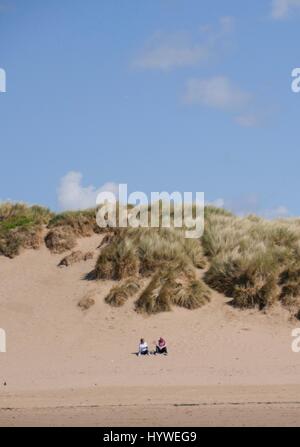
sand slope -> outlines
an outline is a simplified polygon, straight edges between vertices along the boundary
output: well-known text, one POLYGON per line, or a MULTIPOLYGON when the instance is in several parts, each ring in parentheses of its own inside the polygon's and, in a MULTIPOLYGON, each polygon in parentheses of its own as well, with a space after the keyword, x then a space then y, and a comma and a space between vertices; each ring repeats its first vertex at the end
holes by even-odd
MULTIPOLYGON (((300 324, 290 320, 287 312, 277 308, 266 314, 255 311, 242 311, 232 308, 222 295, 214 293, 210 304, 197 311, 190 311, 177 308, 172 312, 150 317, 138 316, 133 310, 133 300, 120 309, 114 309, 104 303, 104 298, 112 283, 87 281, 84 277, 94 266, 95 260, 81 262, 67 268, 56 267, 63 255, 53 255, 44 247, 36 251, 28 250, 12 260, 0 256, 0 326, 7 331, 7 353, 0 353, 0 407, 20 408, 26 400, 27 411, 37 398, 41 407, 49 406, 49 398, 55 396, 55 406, 81 405, 84 401, 88 406, 91 392, 100 405, 109 404, 101 390, 109 389, 115 404, 121 399, 117 386, 130 390, 130 396, 134 396, 136 386, 146 386, 148 390, 159 387, 159 399, 151 404, 167 405, 170 394, 165 387, 193 387, 218 386, 214 395, 217 402, 220 390, 232 385, 230 394, 234 403, 235 392, 238 397, 240 386, 269 385, 267 398, 264 402, 277 402, 272 396, 280 389, 280 402, 296 402, 296 414, 300 400, 299 387, 293 387, 286 399, 284 386, 300 384, 300 355, 291 351, 291 330, 300 324), (144 336, 151 346, 161 334, 169 343, 170 356, 166 357, 137 358, 134 354, 140 337, 144 336), (95 292, 96 305, 84 312, 78 308, 77 303, 88 292, 95 292), (77 398, 73 402, 70 393, 77 398)), ((78 240, 78 249, 95 251, 101 240, 101 235, 78 240)), ((12 415, 3 410, 0 414, 0 425, 13 423, 12 415)), ((149 399, 149 391, 138 404, 147 406, 149 399)), ((258 391, 252 402, 258 402, 262 391, 258 391)), ((193 407, 193 415, 203 407, 193 407)), ((195 392, 187 392, 187 397, 192 397, 195 392)), ((99 419, 104 422, 104 414, 99 419)))

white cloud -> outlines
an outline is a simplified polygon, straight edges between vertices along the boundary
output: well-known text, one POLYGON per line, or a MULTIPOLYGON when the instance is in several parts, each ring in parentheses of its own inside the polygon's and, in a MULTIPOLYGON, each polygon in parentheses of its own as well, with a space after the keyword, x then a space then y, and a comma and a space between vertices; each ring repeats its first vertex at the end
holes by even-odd
POLYGON ((251 96, 248 92, 244 91, 234 84, 227 78, 223 76, 218 76, 207 79, 198 79, 200 78, 189 79, 186 84, 186 89, 184 97, 185 102, 189 104, 199 104, 211 107, 212 108, 227 110, 237 110, 245 106, 250 100, 251 96))
POLYGON ((257 104, 253 104, 255 98, 251 93, 241 88, 225 76, 215 76, 207 79, 197 78, 192 78, 187 80, 183 97, 183 101, 187 104, 192 105, 200 105, 223 111, 231 114, 236 124, 243 127, 256 127, 262 124, 265 120, 264 111, 259 108, 257 104))
POLYGON ((73 210, 84 209, 96 206, 96 200, 97 196, 100 192, 107 191, 117 194, 118 190, 118 184, 110 182, 105 184, 98 188, 91 185, 89 186, 82 186, 82 175, 80 172, 70 171, 61 179, 57 192, 57 198, 60 209, 67 210, 73 210))
POLYGON ((278 20, 284 19, 289 17, 292 12, 296 10, 300 10, 300 0, 274 0, 272 1, 271 10, 271 16, 273 19, 278 20))
POLYGON ((158 46, 148 51, 137 60, 135 61, 134 66, 139 68, 167 70, 171 68, 189 66, 194 65, 206 59, 208 55, 206 48, 197 46, 187 47, 181 43, 175 45, 170 41, 168 42, 163 42, 158 46))
POLYGON ((228 35, 233 31, 234 25, 234 19, 231 17, 222 17, 219 21, 218 30, 212 30, 210 26, 201 27, 202 38, 202 42, 191 42, 189 35, 177 33, 172 35, 165 35, 158 33, 149 41, 146 47, 141 53, 133 62, 133 66, 137 68, 167 71, 173 68, 179 68, 189 66, 193 66, 205 62, 216 55, 226 44, 228 35))

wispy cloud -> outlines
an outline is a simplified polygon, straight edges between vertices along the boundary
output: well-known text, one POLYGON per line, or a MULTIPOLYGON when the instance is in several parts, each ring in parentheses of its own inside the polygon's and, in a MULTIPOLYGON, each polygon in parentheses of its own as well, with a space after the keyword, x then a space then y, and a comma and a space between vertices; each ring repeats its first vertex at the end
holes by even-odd
POLYGON ((234 121, 239 125, 245 127, 256 127, 259 123, 259 119, 258 114, 249 111, 249 107, 252 100, 252 94, 238 86, 238 85, 225 76, 215 76, 207 79, 193 78, 187 80, 183 97, 184 102, 190 105, 194 104, 204 106, 230 113, 234 116, 234 121))
MULTIPOLYGON (((191 34, 179 34, 167 35, 159 33, 155 35, 141 53, 133 62, 134 67, 145 70, 170 71, 177 68, 189 68, 213 61, 218 63, 221 57, 232 44, 232 35, 235 28, 235 19, 230 16, 219 18, 217 27, 206 25, 199 28, 199 39, 191 39, 191 34)), ((259 104, 255 104, 256 100, 250 92, 227 77, 222 75, 215 75, 208 78, 194 77, 187 78, 183 95, 184 104, 205 106, 231 114, 233 121, 239 126, 247 128, 257 127, 264 123, 266 113, 259 104)))
POLYGON ((201 79, 197 78, 189 79, 186 84, 186 89, 184 97, 184 101, 189 104, 199 104, 218 109, 229 110, 238 110, 248 104, 251 97, 251 95, 234 84, 231 80, 224 76, 216 76, 208 79, 201 79))
POLYGON ((60 209, 65 210, 73 210, 84 209, 96 206, 96 198, 99 193, 105 191, 117 194, 118 190, 118 185, 112 182, 106 183, 100 187, 97 188, 91 185, 87 186, 82 186, 82 174, 79 172, 71 171, 62 177, 57 192, 57 198, 60 209))
POLYGON ((205 62, 216 56, 226 45, 228 43, 227 39, 234 29, 234 19, 231 17, 222 17, 219 21, 218 30, 211 29, 211 26, 204 26, 200 28, 201 40, 193 41, 190 35, 185 33, 178 33, 167 35, 160 33, 155 34, 143 50, 133 62, 133 67, 148 70, 158 70, 165 71, 173 69, 197 65, 205 62))
POLYGON ((293 12, 298 10, 300 13, 300 0, 272 0, 271 9, 271 17, 275 20, 280 20, 288 18, 293 12))

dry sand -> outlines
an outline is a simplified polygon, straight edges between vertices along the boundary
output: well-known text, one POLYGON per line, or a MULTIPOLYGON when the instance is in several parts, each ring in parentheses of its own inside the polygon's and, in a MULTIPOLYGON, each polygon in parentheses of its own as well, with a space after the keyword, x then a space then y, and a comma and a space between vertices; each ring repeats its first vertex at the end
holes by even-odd
MULTIPOLYGON (((0 425, 115 425, 300 425, 300 355, 291 351, 291 331, 300 324, 290 320, 287 312, 276 308, 266 314, 256 311, 242 311, 232 308, 227 299, 217 293, 213 294, 211 303, 196 311, 179 309, 152 317, 137 315, 133 310, 133 299, 120 309, 110 308, 103 299, 113 282, 89 282, 83 278, 94 266, 95 260, 90 260, 65 268, 56 267, 63 255, 53 255, 44 247, 39 250, 28 250, 12 260, 0 256, 0 326, 7 331, 7 352, 0 355, 0 425), (151 346, 160 335, 168 340, 170 356, 138 358, 134 355, 140 336, 145 337, 151 346), (89 292, 95 294, 96 304, 87 311, 79 310, 77 302, 89 292)), ((100 235, 78 240, 78 249, 97 251, 100 235)))

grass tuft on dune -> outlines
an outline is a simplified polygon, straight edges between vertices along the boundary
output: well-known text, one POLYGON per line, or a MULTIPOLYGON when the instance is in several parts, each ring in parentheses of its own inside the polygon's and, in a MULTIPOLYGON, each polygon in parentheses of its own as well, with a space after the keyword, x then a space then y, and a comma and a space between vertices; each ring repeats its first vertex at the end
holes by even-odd
POLYGON ((112 288, 107 296, 106 295, 105 302, 107 303, 114 307, 120 307, 125 304, 125 303, 128 299, 130 297, 137 293, 140 289, 140 285, 137 279, 129 279, 119 285, 112 288))
POLYGON ((296 302, 300 289, 300 235, 300 219, 290 219, 269 221, 255 216, 249 216, 244 218, 213 213, 207 217, 202 243, 205 254, 208 258, 210 266, 205 275, 205 281, 209 286, 226 295, 233 298, 233 304, 242 308, 258 307, 262 309, 278 301, 286 303, 296 302))
POLYGON ((87 210, 77 211, 67 211, 54 215, 48 224, 48 228, 51 230, 58 228, 68 228, 75 236, 80 237, 85 237, 90 236, 94 233, 98 233, 102 232, 96 222, 96 209, 92 208, 87 210))
POLYGON ((201 280, 197 279, 195 271, 193 268, 178 264, 165 267, 165 271, 159 271, 154 275, 149 284, 135 303, 135 307, 138 313, 154 314, 171 310, 173 305, 185 308, 191 310, 199 308, 210 301, 210 292, 208 288, 201 280))
POLYGON ((42 242, 42 226, 48 223, 53 214, 50 210, 36 205, 30 206, 20 203, 12 203, 8 202, 0 204, 0 254, 12 258, 19 254, 22 248, 38 248, 42 242))

